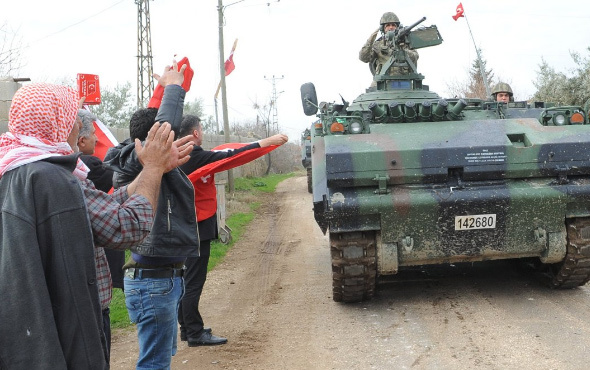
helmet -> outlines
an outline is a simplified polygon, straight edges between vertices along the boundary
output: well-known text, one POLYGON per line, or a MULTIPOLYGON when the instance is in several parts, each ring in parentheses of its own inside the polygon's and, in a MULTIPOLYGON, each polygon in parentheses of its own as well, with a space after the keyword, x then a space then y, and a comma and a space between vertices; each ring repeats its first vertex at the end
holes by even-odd
POLYGON ((391 12, 387 12, 383 14, 381 18, 380 23, 382 25, 389 23, 395 23, 399 24, 400 23, 399 19, 395 13, 391 12))
POLYGON ((511 98, 513 96, 513 92, 511 88, 507 83, 500 82, 494 86, 491 93, 495 96, 495 94, 502 92, 507 92, 511 98))

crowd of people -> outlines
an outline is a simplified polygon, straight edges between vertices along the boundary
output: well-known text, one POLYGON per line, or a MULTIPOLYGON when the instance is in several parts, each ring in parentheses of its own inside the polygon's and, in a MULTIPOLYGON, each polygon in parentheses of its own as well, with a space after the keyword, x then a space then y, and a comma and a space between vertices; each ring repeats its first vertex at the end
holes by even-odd
MULTIPOLYGON (((215 190, 210 188, 213 172, 199 183, 190 181, 187 174, 208 164, 262 148, 276 147, 287 142, 287 135, 276 135, 234 150, 215 152, 201 149, 203 132, 199 117, 183 116, 184 98, 193 77, 188 63, 167 67, 161 76, 155 75, 160 93, 155 106, 136 111, 130 121, 130 139, 109 150, 103 162, 93 155, 96 142, 93 123, 97 118, 82 107, 83 101, 71 87, 33 82, 20 88, 13 97, 9 113, 8 132, 0 136, 0 294, 7 299, 0 313, 0 369, 108 369, 110 359, 110 323, 109 310, 113 287, 123 288, 130 319, 136 324, 139 347, 136 369, 168 369, 177 348, 178 325, 181 324, 181 336, 191 347, 226 343, 227 339, 213 335, 210 328, 205 328, 198 307, 205 279, 211 241, 217 237, 215 190), (124 252, 131 250, 130 258, 124 262, 124 252)), ((243 164, 244 160, 227 164, 224 169, 243 164)))

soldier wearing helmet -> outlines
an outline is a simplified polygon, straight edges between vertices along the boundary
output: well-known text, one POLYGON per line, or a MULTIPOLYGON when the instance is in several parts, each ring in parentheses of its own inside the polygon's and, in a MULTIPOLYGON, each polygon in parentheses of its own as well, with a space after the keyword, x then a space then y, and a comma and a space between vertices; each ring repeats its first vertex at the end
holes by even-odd
MULTIPOLYGON (((362 62, 369 63, 373 74, 378 74, 381 70, 382 66, 390 59, 394 48, 391 47, 390 43, 384 36, 389 32, 394 31, 400 27, 400 21, 396 14, 392 12, 385 12, 380 19, 380 27, 372 33, 359 52, 359 58, 362 62), (378 33, 381 33, 381 37, 377 38, 378 33)), ((407 49, 405 45, 401 45, 406 51, 411 61, 416 65, 419 56, 416 50, 407 49)), ((411 72, 408 67, 395 67, 390 69, 389 74, 407 74, 411 72)))
POLYGON ((514 101, 513 94, 513 92, 509 84, 501 82, 500 82, 494 86, 492 90, 492 94, 495 100, 495 101, 500 102, 507 103, 513 101, 514 101))

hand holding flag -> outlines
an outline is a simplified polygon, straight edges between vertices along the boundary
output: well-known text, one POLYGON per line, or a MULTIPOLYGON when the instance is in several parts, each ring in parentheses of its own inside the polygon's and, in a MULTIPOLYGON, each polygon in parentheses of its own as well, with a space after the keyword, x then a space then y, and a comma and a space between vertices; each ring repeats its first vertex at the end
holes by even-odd
POLYGON ((464 17, 464 9, 461 2, 459 4, 456 9, 456 15, 452 16, 452 17, 456 22, 460 17, 464 17))
MULTIPOLYGON (((183 89, 187 92, 190 90, 191 82, 194 74, 194 70, 190 67, 190 63, 187 57, 183 57, 177 64, 179 71, 186 63, 186 68, 183 73, 184 75, 184 79, 182 85, 183 89)), ((159 108, 163 97, 164 91, 164 87, 157 83, 156 86, 149 102, 147 108, 159 108)))

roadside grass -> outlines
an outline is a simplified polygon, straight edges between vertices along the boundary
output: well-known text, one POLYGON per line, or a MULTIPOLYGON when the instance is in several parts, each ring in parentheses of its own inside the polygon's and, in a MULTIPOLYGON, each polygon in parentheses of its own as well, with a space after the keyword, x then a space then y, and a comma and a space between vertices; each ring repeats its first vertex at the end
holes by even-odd
MULTIPOLYGON (((241 178, 234 178, 234 184, 235 192, 232 194, 226 193, 226 225, 230 227, 231 231, 231 239, 228 244, 224 244, 219 241, 213 241, 211 244, 211 253, 207 271, 211 271, 218 264, 223 261, 226 254, 241 237, 248 224, 254 219, 257 210, 262 203, 258 200, 266 193, 271 193, 275 191, 278 184, 282 181, 288 178, 296 175, 296 173, 290 173, 288 174, 275 174, 263 177, 241 178)), ((121 289, 114 289, 110 308, 111 328, 124 328, 131 325, 126 308, 124 295, 121 289)), ((129 258, 129 251, 127 251, 126 258, 129 258)))

